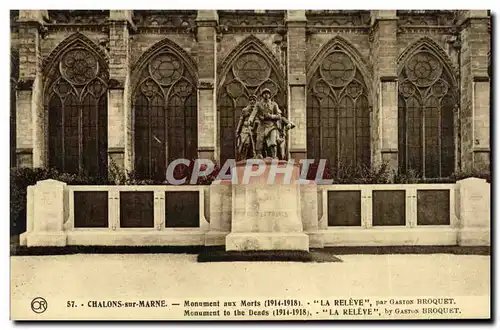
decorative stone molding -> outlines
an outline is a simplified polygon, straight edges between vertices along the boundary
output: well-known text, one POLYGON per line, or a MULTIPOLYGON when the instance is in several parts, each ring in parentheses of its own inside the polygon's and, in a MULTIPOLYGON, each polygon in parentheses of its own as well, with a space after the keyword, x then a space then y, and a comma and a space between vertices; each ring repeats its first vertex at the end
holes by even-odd
MULTIPOLYGON (((368 82, 372 81, 372 77, 368 69, 368 65, 359 52, 353 45, 345 39, 339 36, 336 36, 333 38, 323 46, 312 56, 312 60, 307 64, 306 70, 308 79, 308 84, 315 71, 320 64, 324 57, 332 50, 336 48, 346 53, 354 62, 360 71, 365 81, 368 82)), ((371 89, 370 84, 366 84, 370 94, 371 96, 371 89)))
POLYGON ((399 10, 397 14, 399 19, 398 21, 398 25, 403 26, 452 26, 456 23, 457 17, 456 11, 450 10, 399 10))
POLYGON ((173 53, 180 58, 186 65, 192 77, 198 82, 198 72, 197 65, 193 58, 181 47, 170 39, 166 38, 156 43, 140 56, 140 57, 132 66, 132 86, 135 86, 139 75, 143 67, 148 64, 151 58, 155 56, 163 50, 167 50, 173 53))
POLYGON ((307 32, 306 37, 308 38, 314 34, 326 34, 336 32, 334 33, 351 34, 363 34, 370 33, 370 11, 362 10, 354 10, 350 11, 338 10, 306 10, 307 24, 307 32))
POLYGON ((58 44, 43 61, 43 72, 46 77, 57 62, 58 57, 62 55, 67 49, 77 46, 81 46, 90 50, 94 52, 100 60, 105 67, 107 67, 108 59, 108 54, 99 46, 82 33, 78 32, 71 35, 58 44))
POLYGON ((219 11, 219 25, 224 27, 223 32, 233 33, 237 32, 260 33, 277 33, 277 30, 284 27, 284 11, 265 11, 265 13, 258 13, 254 11, 228 11, 219 11))
MULTIPOLYGON (((79 32, 71 35, 57 45, 44 60, 42 66, 43 74, 50 83, 44 83, 44 91, 43 95, 50 95, 47 91, 51 88, 54 81, 50 81, 50 77, 54 77, 58 75, 59 69, 59 63, 60 59, 68 50, 76 48, 83 48, 91 52, 96 58, 103 72, 109 72, 108 66, 109 60, 108 54, 104 51, 102 47, 96 44, 86 36, 79 32)), ((107 82, 108 77, 103 77, 107 82)))
POLYGON ((160 34, 169 32, 173 33, 192 34, 196 35, 196 24, 197 10, 134 10, 133 22, 135 25, 138 33, 147 33, 160 34))
POLYGON ((49 16, 45 25, 48 31, 53 32, 61 31, 68 32, 90 31, 107 33, 109 26, 109 10, 49 10, 49 16))
POLYGON ((435 41, 428 37, 423 37, 418 40, 409 46, 398 56, 397 61, 399 67, 398 72, 402 71, 402 63, 405 63, 407 59, 411 56, 416 52, 421 50, 425 50, 429 51, 438 57, 440 61, 444 64, 445 70, 447 70, 452 80, 452 82, 455 87, 458 86, 458 82, 456 73, 458 68, 456 68, 447 54, 435 41))
POLYGON ((313 26, 307 25, 307 32, 306 36, 309 37, 314 34, 330 34, 334 33, 345 34, 366 34, 370 32, 370 27, 361 27, 339 26, 313 26))
POLYGON ((417 25, 412 25, 408 26, 398 25, 398 29, 397 32, 400 33, 424 34, 439 34, 437 35, 446 34, 453 35, 457 33, 458 29, 457 27, 452 25, 446 26, 439 26, 417 25))
POLYGON ((351 10, 353 11, 345 10, 307 10, 306 15, 309 26, 313 26, 321 28, 326 27, 361 27, 361 26, 365 27, 370 25, 370 11, 366 10, 351 10))
POLYGON ((109 18, 109 10, 49 10, 49 22, 53 24, 103 24, 107 22, 109 18))
POLYGON ((231 51, 218 66, 217 70, 219 78, 219 88, 222 84, 223 80, 234 61, 244 52, 250 49, 254 50, 262 55, 267 59, 278 76, 278 80, 281 82, 285 82, 286 80, 283 74, 283 68, 280 66, 279 61, 269 48, 259 39, 253 35, 246 38, 231 51))
POLYGON ((109 23, 103 24, 94 24, 96 25, 88 24, 45 24, 47 29, 47 33, 60 32, 80 33, 81 31, 92 32, 107 34, 109 30, 109 23))

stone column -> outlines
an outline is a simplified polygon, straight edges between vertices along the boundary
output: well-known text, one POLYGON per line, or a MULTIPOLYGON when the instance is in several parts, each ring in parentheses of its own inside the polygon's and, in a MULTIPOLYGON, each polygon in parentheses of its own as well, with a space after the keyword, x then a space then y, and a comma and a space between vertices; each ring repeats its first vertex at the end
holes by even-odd
POLYGON ((372 165, 379 166, 383 163, 389 163, 389 170, 398 170, 398 102, 397 67, 396 61, 398 56, 397 43, 397 21, 396 10, 373 10, 371 13, 371 21, 373 37, 372 45, 374 64, 374 79, 373 86, 374 96, 373 100, 372 129, 372 165))
POLYGON ((306 21, 305 10, 288 10, 286 13, 287 37, 287 54, 288 58, 287 63, 288 91, 288 113, 290 120, 296 124, 295 128, 289 132, 289 142, 290 158, 298 160, 307 158, 307 141, 306 108, 307 104, 306 97, 306 21))
POLYGON ((232 206, 232 186, 228 182, 213 182, 209 187, 209 216, 210 226, 208 231, 205 236, 205 245, 209 246, 212 245, 225 245, 225 237, 231 232, 232 206))
POLYGON ((68 193, 65 183, 54 180, 44 180, 37 183, 32 189, 28 196, 27 231, 22 240, 23 244, 26 236, 27 246, 66 246, 67 241, 64 229, 64 223, 68 216, 68 193))
POLYGON ((461 28, 460 37, 461 42, 460 61, 460 71, 461 108, 460 112, 461 122, 461 141, 457 141, 461 146, 461 167, 462 171, 481 170, 490 170, 490 92, 491 84, 489 72, 491 39, 490 16, 487 10, 460 11, 459 23, 461 28))
POLYGON ((19 79, 17 89, 16 114, 16 125, 17 129, 16 136, 16 162, 18 167, 42 167, 46 166, 48 153, 47 150, 47 139, 45 114, 43 100, 43 91, 42 58, 40 50, 40 35, 44 30, 43 22, 48 18, 47 10, 20 10, 18 22, 19 26, 19 79))
POLYGON ((458 245, 463 246, 489 246, 491 241, 490 235, 491 225, 491 209, 490 184, 483 179, 473 178, 457 181, 456 198, 456 208, 459 221, 458 245))
POLYGON ((129 32, 129 28, 133 26, 131 10, 110 10, 109 22, 109 75, 108 98, 108 157, 109 167, 116 166, 122 169, 132 170, 133 163, 132 122, 131 104, 129 96, 130 88, 129 84, 130 80, 129 32))
POLYGON ((198 89, 198 158, 219 159, 219 150, 216 150, 216 141, 218 129, 216 117, 217 113, 216 104, 216 78, 217 74, 216 69, 216 48, 216 27, 218 23, 218 15, 216 10, 198 10, 198 14, 196 19, 197 35, 197 41, 198 89))
POLYGON ((323 234, 320 232, 319 223, 319 212, 318 208, 320 204, 318 201, 318 185, 311 183, 309 184, 299 185, 300 194, 301 212, 301 218, 304 232, 309 236, 309 246, 312 248, 324 248, 323 234))

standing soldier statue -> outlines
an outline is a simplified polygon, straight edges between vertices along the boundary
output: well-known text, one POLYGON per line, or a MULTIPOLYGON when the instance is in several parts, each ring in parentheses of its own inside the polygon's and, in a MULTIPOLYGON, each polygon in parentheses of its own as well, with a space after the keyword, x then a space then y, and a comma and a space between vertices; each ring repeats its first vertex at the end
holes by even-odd
POLYGON ((280 157, 285 159, 284 151, 286 132, 289 129, 294 127, 293 123, 289 122, 282 114, 276 102, 271 100, 271 94, 270 89, 266 88, 261 91, 262 99, 257 105, 257 114, 258 124, 256 135, 256 157, 260 158, 265 157, 278 158, 278 145, 280 148, 280 157))
POLYGON ((288 133, 289 130, 295 128, 296 125, 293 122, 289 121, 280 111, 281 118, 278 122, 278 127, 279 135, 277 140, 278 152, 278 158, 283 160, 286 159, 286 144, 288 133))
POLYGON ((256 96, 252 94, 249 98, 249 104, 242 110, 240 118, 236 130, 236 135, 237 141, 236 145, 237 151, 237 160, 249 159, 255 157, 255 144, 254 135, 256 123, 256 116, 257 112, 256 101, 256 96))

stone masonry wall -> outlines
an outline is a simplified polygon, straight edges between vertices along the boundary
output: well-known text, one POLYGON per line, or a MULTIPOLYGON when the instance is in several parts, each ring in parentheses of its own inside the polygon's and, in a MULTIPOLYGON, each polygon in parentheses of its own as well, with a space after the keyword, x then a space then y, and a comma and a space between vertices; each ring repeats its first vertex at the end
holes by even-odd
POLYGON ((329 22, 329 14, 321 13, 326 19, 320 22, 311 11, 292 11, 265 15, 261 13, 247 14, 210 11, 198 11, 198 19, 195 13, 185 13, 182 23, 149 22, 142 15, 139 24, 131 11, 109 11, 109 19, 100 18, 83 24, 70 21, 60 25, 50 17, 50 10, 21 10, 11 23, 13 27, 11 47, 19 51, 19 82, 17 88, 16 132, 17 166, 47 166, 47 119, 43 109, 43 82, 41 64, 61 42, 77 31, 86 36, 108 54, 109 72, 110 76, 108 138, 110 156, 127 169, 133 166, 133 146, 132 95, 134 88, 131 73, 139 58, 154 45, 167 38, 184 50, 198 66, 199 90, 199 149, 216 158, 217 153, 218 133, 216 122, 217 69, 241 41, 252 35, 261 40, 280 62, 288 82, 289 109, 298 123, 297 132, 292 132, 290 150, 302 158, 306 151, 305 121, 306 86, 308 65, 329 41, 339 35, 354 48, 366 64, 366 69, 372 80, 366 82, 371 88, 371 119, 372 165, 388 160, 392 167, 397 167, 398 150, 397 129, 397 59, 406 49, 423 37, 428 37, 443 50, 451 64, 451 69, 459 85, 460 103, 456 118, 457 167, 462 170, 488 169, 490 154, 489 127, 489 103, 480 101, 490 96, 490 81, 489 72, 491 27, 489 13, 485 11, 430 12, 414 11, 370 11, 368 22, 362 14, 353 13, 344 15, 336 10, 329 22))

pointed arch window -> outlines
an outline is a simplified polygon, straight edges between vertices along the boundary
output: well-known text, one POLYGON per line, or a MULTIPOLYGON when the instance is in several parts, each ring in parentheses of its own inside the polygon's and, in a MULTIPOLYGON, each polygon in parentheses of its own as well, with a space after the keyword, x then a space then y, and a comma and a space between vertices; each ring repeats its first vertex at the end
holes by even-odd
POLYGON ((342 167, 353 169, 366 167, 370 167, 370 111, 366 86, 363 77, 351 58, 342 49, 335 48, 325 56, 314 73, 308 84, 307 105, 307 153, 309 159, 326 159, 329 166, 335 169, 342 167))
POLYGON ((235 58, 226 73, 217 100, 218 104, 220 135, 219 133, 220 160, 222 165, 228 159, 235 159, 236 151, 236 144, 235 135, 238 122, 243 108, 249 104, 249 97, 252 95, 259 97, 261 91, 266 88, 270 89, 272 100, 276 102, 285 116, 287 115, 286 106, 286 95, 284 89, 284 82, 277 71, 273 66, 270 60, 259 51, 254 45, 250 44, 235 58))
POLYGON ((455 157, 454 128, 454 110, 456 99, 453 93, 452 83, 443 65, 436 56, 426 50, 421 50, 414 54, 405 62, 399 77, 399 96, 398 100, 399 110, 398 117, 399 151, 399 168, 402 173, 406 173, 411 170, 421 177, 428 178, 447 177, 451 175, 454 169, 455 157))
POLYGON ((190 159, 195 159, 197 155, 197 91, 193 75, 187 68, 182 59, 172 52, 165 51, 156 55, 141 71, 139 84, 135 92, 134 101, 135 127, 135 170, 138 176, 144 179, 165 180, 167 165, 174 160, 179 158, 190 159))
POLYGON ((107 90, 108 72, 93 52, 83 47, 75 46, 62 55, 51 78, 52 82, 48 91, 47 103, 49 119, 49 166, 68 173, 79 173, 91 176, 99 176, 103 177, 107 175, 107 90))

